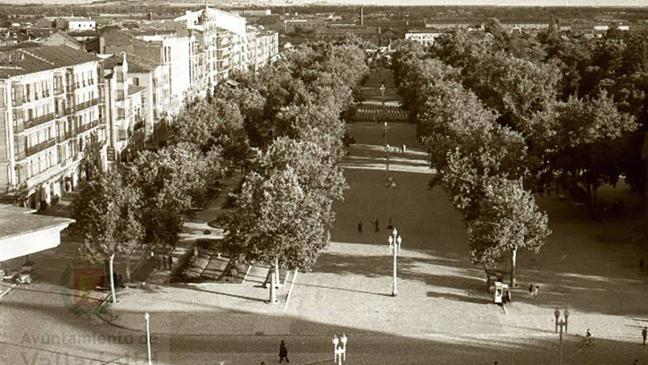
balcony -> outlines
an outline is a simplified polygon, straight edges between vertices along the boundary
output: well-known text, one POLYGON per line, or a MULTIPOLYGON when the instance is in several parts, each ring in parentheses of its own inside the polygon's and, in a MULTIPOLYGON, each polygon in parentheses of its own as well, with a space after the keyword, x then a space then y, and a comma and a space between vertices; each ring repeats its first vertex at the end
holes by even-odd
POLYGON ((56 139, 52 139, 45 141, 33 146, 26 148, 24 157, 30 156, 46 149, 55 145, 56 145, 56 139))
POLYGON ((68 131, 70 132, 63 133, 63 134, 56 137, 56 139, 57 143, 61 143, 70 139, 74 137, 75 135, 74 131, 68 131))
POLYGON ((98 105, 100 99, 98 98, 91 100, 78 104, 71 108, 74 110, 74 112, 82 110, 92 106, 98 105))
POLYGON ((76 129, 76 133, 79 134, 96 127, 99 125, 99 120, 96 120, 91 122, 80 126, 76 129))
POLYGON ((59 96, 64 94, 65 90, 62 86, 58 87, 55 87, 54 90, 54 94, 55 96, 59 96))
POLYGON ((45 115, 30 119, 24 123, 24 128, 26 129, 34 127, 43 124, 52 120, 56 118, 57 117, 55 113, 50 113, 45 115))

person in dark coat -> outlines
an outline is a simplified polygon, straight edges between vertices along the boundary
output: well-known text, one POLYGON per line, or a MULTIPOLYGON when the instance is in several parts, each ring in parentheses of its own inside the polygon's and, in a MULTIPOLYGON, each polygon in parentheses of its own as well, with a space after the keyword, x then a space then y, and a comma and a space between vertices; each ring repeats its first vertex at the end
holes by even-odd
POLYGON ((290 362, 288 358, 288 351, 287 346, 285 340, 281 340, 279 352, 279 360, 280 364, 285 358, 286 362, 290 362))
POLYGON ((361 221, 360 221, 357 226, 358 232, 358 233, 362 233, 363 231, 363 225, 361 221))
POLYGON ((642 331, 643 345, 646 345, 646 341, 648 336, 648 327, 644 327, 642 331))
POLYGON ((374 222, 375 228, 375 232, 379 232, 379 221, 377 218, 374 222))

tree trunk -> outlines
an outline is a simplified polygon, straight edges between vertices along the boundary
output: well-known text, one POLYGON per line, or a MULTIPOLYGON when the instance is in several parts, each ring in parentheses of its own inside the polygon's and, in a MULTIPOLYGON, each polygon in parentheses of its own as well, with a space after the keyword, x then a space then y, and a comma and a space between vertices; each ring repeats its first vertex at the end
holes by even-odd
POLYGON ((517 247, 517 246, 512 249, 511 254, 511 265, 510 278, 510 282, 511 288, 516 287, 517 287, 515 272, 516 265, 517 247))
POLYGON ((110 255, 109 264, 109 273, 110 287, 111 291, 112 303, 116 303, 117 300, 116 295, 114 279, 114 260, 115 254, 110 255))
POLYGON ((281 279, 280 281, 279 263, 279 259, 280 258, 276 257, 274 267, 275 265, 275 276, 276 282, 272 284, 274 284, 277 289, 280 285, 281 279))
POLYGON ((125 258, 126 258, 125 266, 125 270, 126 282, 129 283, 131 282, 131 268, 130 255, 127 254, 125 258))

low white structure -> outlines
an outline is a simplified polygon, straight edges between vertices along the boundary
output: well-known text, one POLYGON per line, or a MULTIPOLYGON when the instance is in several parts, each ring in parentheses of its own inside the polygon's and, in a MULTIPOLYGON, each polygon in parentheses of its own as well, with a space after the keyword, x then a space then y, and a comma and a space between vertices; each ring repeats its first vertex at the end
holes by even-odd
POLYGON ((92 31, 96 29, 96 22, 90 18, 76 17, 63 17, 56 20, 57 28, 70 32, 92 31))
POLYGON ((32 214, 35 210, 17 207, 12 205, 0 204, 0 263, 13 259, 56 247, 60 244, 60 232, 75 220, 69 219, 32 214))

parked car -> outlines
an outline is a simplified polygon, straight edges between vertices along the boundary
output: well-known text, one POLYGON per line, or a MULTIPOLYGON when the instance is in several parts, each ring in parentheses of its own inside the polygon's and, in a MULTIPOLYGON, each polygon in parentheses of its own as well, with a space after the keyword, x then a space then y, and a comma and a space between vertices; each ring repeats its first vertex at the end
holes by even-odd
POLYGON ((28 285, 32 283, 32 277, 30 273, 25 272, 21 272, 21 273, 16 274, 14 279, 16 284, 24 284, 28 285))

